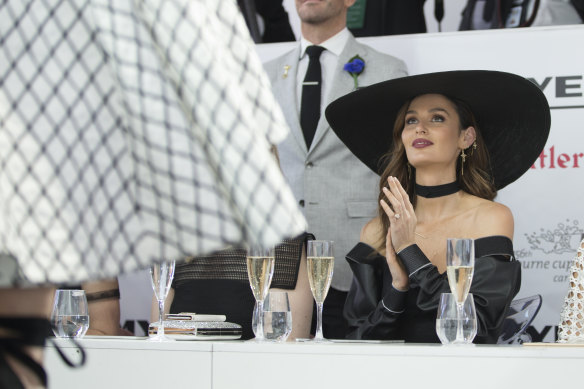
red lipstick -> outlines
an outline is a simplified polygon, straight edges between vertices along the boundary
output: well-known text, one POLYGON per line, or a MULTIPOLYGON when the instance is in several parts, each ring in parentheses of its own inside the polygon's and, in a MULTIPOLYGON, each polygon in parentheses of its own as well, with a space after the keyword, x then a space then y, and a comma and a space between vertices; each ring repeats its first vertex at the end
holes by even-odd
POLYGON ((417 148, 422 148, 433 145, 434 144, 430 141, 426 139, 420 138, 416 139, 412 142, 412 147, 417 148))

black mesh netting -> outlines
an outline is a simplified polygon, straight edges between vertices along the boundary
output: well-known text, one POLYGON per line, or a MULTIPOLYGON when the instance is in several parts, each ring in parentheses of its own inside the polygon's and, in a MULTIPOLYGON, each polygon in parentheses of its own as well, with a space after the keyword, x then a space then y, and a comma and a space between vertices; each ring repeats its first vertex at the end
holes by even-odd
POLYGON ((269 150, 269 143, 277 143, 286 136, 285 120, 273 96, 245 24, 233 0, 0 0, 0 285, 54 282, 75 282, 106 277, 143 267, 155 260, 205 254, 233 244, 256 242, 271 245, 303 231, 305 222, 269 150))

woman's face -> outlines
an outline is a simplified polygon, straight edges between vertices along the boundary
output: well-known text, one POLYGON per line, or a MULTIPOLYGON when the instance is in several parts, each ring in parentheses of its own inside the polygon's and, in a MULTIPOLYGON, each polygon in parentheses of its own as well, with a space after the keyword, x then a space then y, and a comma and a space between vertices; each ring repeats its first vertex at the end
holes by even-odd
POLYGON ((465 131, 461 131, 459 117, 455 105, 445 96, 437 94, 425 94, 413 99, 406 113, 404 126, 401 137, 409 163, 416 168, 422 168, 426 166, 439 164, 447 167, 455 167, 457 158, 462 148, 468 147, 464 139, 465 131))

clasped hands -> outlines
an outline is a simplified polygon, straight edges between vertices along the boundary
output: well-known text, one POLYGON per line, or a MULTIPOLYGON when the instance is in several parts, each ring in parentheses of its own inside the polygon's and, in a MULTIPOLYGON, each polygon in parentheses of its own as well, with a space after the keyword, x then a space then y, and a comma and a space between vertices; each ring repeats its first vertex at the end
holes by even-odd
POLYGON ((413 207, 406 192, 400 183, 397 178, 391 176, 387 178, 388 187, 383 187, 383 191, 387 200, 380 200, 381 205, 389 219, 390 223, 386 237, 386 258, 393 281, 392 284, 394 288, 404 291, 408 289, 409 285, 409 278, 405 268, 395 253, 415 243, 415 231, 417 220, 413 207))

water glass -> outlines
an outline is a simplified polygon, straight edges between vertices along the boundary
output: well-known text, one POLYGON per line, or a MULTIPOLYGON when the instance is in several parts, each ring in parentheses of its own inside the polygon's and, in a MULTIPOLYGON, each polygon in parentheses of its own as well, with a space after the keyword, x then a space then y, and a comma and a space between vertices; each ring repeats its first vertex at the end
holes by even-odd
POLYGON ((458 310, 456 296, 450 293, 442 293, 441 296, 437 314, 436 327, 437 334, 442 344, 471 344, 477 333, 477 319, 473 296, 470 292, 464 302, 461 317, 458 310), (459 336, 462 332, 462 337, 459 336))
POLYGON ((287 292, 274 291, 270 291, 264 302, 263 313, 263 329, 264 335, 267 340, 282 342, 287 340, 292 331, 292 315, 287 292))
POLYGON ((60 289, 56 291, 51 317, 51 322, 53 331, 56 337, 65 338, 82 338, 86 333, 89 327, 89 319, 87 299, 84 290, 78 290, 60 289))

